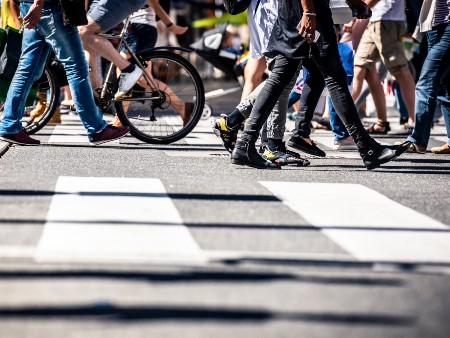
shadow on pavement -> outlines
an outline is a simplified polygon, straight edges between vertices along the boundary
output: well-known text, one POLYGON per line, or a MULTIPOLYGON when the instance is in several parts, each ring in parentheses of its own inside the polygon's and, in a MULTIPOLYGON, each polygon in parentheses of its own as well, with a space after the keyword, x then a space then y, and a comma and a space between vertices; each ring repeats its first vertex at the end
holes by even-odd
POLYGON ((395 326, 412 326, 417 320, 413 317, 389 314, 357 313, 340 313, 326 312, 318 313, 273 311, 256 309, 222 308, 187 306, 117 306, 107 303, 97 305, 73 306, 48 306, 0 307, 0 318, 27 319, 70 319, 77 320, 94 319, 104 321, 163 321, 174 320, 197 321, 268 321, 275 320, 290 321, 317 322, 325 324, 368 325, 395 326))

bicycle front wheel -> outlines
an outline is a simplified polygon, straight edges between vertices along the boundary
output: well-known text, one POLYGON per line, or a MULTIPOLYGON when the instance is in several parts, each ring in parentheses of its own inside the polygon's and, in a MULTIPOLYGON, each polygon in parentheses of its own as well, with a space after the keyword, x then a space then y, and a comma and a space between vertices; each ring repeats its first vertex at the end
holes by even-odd
POLYGON ((202 115, 205 99, 205 94, 202 81, 196 69, 185 59, 179 55, 165 51, 151 51, 142 53, 140 57, 146 65, 145 71, 153 80, 155 88, 150 89, 151 85, 144 88, 137 84, 127 96, 115 102, 116 111, 122 124, 130 126, 131 134, 138 139, 145 142, 155 144, 169 144, 184 138, 197 124, 202 115))

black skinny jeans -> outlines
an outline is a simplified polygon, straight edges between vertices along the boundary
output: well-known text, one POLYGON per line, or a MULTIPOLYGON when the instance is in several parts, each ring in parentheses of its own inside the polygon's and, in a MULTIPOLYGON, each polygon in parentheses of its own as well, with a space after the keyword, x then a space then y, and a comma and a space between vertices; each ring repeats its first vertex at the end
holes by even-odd
POLYGON ((274 59, 271 73, 264 86, 257 98, 250 114, 245 123, 244 131, 242 136, 242 140, 255 143, 258 138, 260 131, 285 88, 290 82, 296 73, 296 71, 301 61, 300 59, 294 59, 288 58, 280 54, 278 54, 274 59))
POLYGON ((300 100, 299 114, 296 116, 295 127, 293 134, 294 137, 302 137, 309 138, 311 132, 309 124, 312 119, 315 108, 320 98, 323 89, 326 84, 333 104, 339 117, 343 122, 350 135, 353 137, 359 148, 364 147, 371 139, 364 127, 358 115, 354 102, 348 89, 347 80, 347 76, 340 60, 337 45, 328 47, 325 55, 321 55, 313 49, 313 55, 311 59, 304 59, 303 66, 310 72, 310 76, 304 86, 300 100))
MULTIPOLYGON (((353 101, 348 89, 347 80, 347 76, 340 60, 336 41, 334 44, 328 47, 326 53, 319 53, 316 46, 312 46, 312 59, 303 59, 304 64, 310 73, 310 77, 302 91, 306 90, 305 97, 302 92, 302 97, 305 101, 305 113, 310 114, 309 121, 311 121, 313 113, 319 99, 325 83, 329 91, 331 99, 338 115, 359 148, 363 148, 369 144, 372 139, 364 127, 359 117, 353 101)), ((280 54, 276 56, 273 69, 263 89, 257 99, 250 115, 246 122, 242 139, 247 142, 255 142, 258 138, 259 132, 274 106, 283 89, 291 80, 296 68, 299 64, 300 60, 287 58, 280 54)), ((296 121, 296 127, 292 136, 301 137, 304 135, 299 134, 301 118, 299 116, 299 122, 296 121)), ((309 138, 309 134, 303 136, 309 138)))

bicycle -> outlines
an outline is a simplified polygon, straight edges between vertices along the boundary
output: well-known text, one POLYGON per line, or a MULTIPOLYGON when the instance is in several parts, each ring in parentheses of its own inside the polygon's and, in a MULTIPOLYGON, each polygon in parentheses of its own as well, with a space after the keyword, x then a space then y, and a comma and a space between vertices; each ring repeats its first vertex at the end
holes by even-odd
MULTIPOLYGON (((156 144, 170 144, 183 138, 191 132, 197 124, 202 115, 205 102, 205 93, 202 80, 196 69, 184 58, 172 51, 192 52, 188 49, 175 47, 157 47, 137 53, 133 52, 125 40, 124 36, 129 24, 129 18, 127 18, 119 34, 102 34, 102 36, 110 40, 116 39, 119 41, 117 47, 118 52, 123 45, 131 55, 130 62, 141 68, 146 82, 145 88, 136 84, 128 95, 119 99, 114 98, 117 88, 117 78, 115 65, 111 64, 101 87, 94 90, 94 97, 97 105, 105 113, 114 102, 115 109, 122 124, 129 126, 131 135, 144 142, 156 144)), ((59 102, 59 87, 51 86, 51 90, 47 92, 47 110, 37 118, 28 122, 24 129, 29 134, 33 134, 42 128, 51 118, 54 113, 59 102)), ((46 69, 45 75, 50 79, 49 83, 56 84, 57 80, 52 78, 53 74, 46 69)), ((49 88, 42 87, 42 91, 49 88)))
MULTIPOLYGON (((58 107, 60 92, 60 87, 57 72, 54 66, 52 57, 49 57, 45 66, 44 71, 40 78, 33 84, 25 104, 25 111, 23 119, 21 120, 24 131, 29 134, 34 134, 45 126, 50 120, 58 107), (35 118, 31 117, 29 113, 35 109, 40 97, 46 97, 46 106, 44 112, 35 118)), ((5 78, 1 78, 0 81, 3 85, 9 87, 10 80, 5 78)), ((2 98, 6 98, 6 88, 2 88, 4 91, 2 98)), ((0 119, 2 118, 3 104, 0 108, 0 119)))

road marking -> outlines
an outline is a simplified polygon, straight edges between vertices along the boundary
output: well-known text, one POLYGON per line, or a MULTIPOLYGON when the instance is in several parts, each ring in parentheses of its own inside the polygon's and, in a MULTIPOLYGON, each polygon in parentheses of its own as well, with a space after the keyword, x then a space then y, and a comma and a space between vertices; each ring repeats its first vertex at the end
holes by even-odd
POLYGON ((292 182, 259 182, 265 187, 311 224, 317 227, 327 236, 359 260, 370 260, 420 262, 450 262, 450 228, 444 224, 400 204, 375 191, 361 185, 350 184, 306 183, 292 182))
MULTIPOLYGON (((84 144, 89 143, 88 137, 85 129, 80 120, 78 116, 73 116, 66 114, 61 115, 62 123, 55 126, 50 137, 49 136, 48 144, 84 144)), ((110 144, 117 143, 121 142, 117 140, 109 143, 110 144)))
POLYGON ((148 262, 169 263, 179 262, 202 263, 206 260, 197 244, 186 227, 182 223, 182 219, 166 191, 161 181, 156 179, 82 177, 59 177, 47 217, 42 236, 40 240, 35 258, 39 261, 113 262, 147 263, 148 262))
POLYGON ((222 145, 221 140, 214 133, 211 126, 211 119, 209 120, 200 120, 199 122, 192 132, 187 135, 184 139, 188 145, 222 145))

